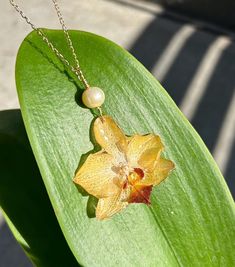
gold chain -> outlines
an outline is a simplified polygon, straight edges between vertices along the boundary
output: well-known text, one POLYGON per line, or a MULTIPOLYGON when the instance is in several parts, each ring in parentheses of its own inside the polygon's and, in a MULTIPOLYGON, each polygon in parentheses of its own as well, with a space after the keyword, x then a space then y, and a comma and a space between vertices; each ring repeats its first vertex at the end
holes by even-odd
POLYGON ((14 0, 9 0, 10 3, 14 8, 21 16, 31 27, 31 28, 37 32, 37 33, 48 46, 56 55, 62 62, 70 68, 72 72, 74 72, 80 81, 84 84, 85 88, 85 89, 89 88, 89 84, 85 78, 80 66, 73 44, 66 26, 61 12, 57 2, 57 0, 52 0, 58 17, 63 30, 69 47, 70 48, 75 61, 76 67, 72 66, 69 62, 59 51, 50 41, 41 29, 37 28, 25 14, 15 2, 14 0))

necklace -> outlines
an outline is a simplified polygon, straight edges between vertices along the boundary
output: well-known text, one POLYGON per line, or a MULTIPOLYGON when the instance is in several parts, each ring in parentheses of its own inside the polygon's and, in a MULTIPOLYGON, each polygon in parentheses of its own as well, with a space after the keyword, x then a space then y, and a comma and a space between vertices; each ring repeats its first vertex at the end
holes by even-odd
POLYGON ((73 179, 74 183, 80 185, 90 194, 98 198, 98 203, 96 209, 96 218, 100 220, 106 219, 121 211, 132 203, 142 203, 150 205, 150 197, 153 186, 160 184, 169 174, 174 168, 174 163, 171 161, 160 156, 165 148, 160 137, 154 134, 126 136, 113 119, 107 115, 103 115, 101 107, 105 100, 105 95, 102 89, 98 87, 91 87, 86 79, 80 66, 78 58, 57 1, 58 0, 52 0, 57 15, 73 58, 74 64, 71 64, 48 38, 41 29, 36 27, 13 0, 8 1, 20 15, 42 39, 45 43, 55 54, 62 62, 66 66, 74 73, 84 86, 84 91, 82 95, 82 100, 85 106, 90 109, 97 108, 101 114, 94 120, 93 131, 96 142, 101 146, 101 150, 88 156, 86 160, 76 173, 73 179))

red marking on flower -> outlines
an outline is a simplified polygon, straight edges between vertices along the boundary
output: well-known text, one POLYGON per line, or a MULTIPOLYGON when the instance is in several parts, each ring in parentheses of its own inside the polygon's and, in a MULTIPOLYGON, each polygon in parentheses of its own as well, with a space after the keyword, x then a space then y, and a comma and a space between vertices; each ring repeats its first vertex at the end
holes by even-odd
POLYGON ((151 204, 150 199, 150 197, 152 189, 153 186, 149 186, 135 185, 137 186, 133 186, 133 187, 130 197, 128 201, 130 203, 143 203, 149 205, 151 204))
POLYGON ((142 169, 138 168, 134 168, 134 172, 140 177, 141 180, 144 176, 144 171, 142 169))
POLYGON ((128 185, 128 181, 125 181, 122 187, 124 189, 126 189, 128 185))

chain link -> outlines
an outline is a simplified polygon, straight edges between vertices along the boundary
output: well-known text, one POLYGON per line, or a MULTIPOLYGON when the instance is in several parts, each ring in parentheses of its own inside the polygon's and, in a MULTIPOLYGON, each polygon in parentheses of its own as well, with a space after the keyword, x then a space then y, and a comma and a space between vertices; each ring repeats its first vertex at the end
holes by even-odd
POLYGON ((75 67, 69 63, 69 62, 59 51, 50 41, 41 29, 37 28, 25 14, 15 2, 14 0, 9 0, 10 3, 14 8, 26 22, 30 25, 32 29, 36 31, 37 33, 48 46, 64 64, 71 69, 72 72, 75 73, 78 78, 84 85, 86 89, 89 88, 89 84, 85 78, 80 66, 72 41, 69 34, 63 18, 57 2, 57 0, 52 0, 54 4, 55 9, 66 38, 67 41, 70 48, 75 61, 76 67, 75 67))

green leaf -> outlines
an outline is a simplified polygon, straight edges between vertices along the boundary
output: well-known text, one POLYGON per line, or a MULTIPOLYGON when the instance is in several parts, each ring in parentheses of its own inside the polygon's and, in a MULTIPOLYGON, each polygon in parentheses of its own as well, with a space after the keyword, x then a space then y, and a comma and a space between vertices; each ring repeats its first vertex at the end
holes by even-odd
MULTIPOLYGON (((82 155, 92 150, 93 145, 90 139, 91 122, 94 118, 92 112, 81 104, 82 86, 34 32, 29 35, 22 44, 17 57, 16 72, 17 88, 26 130, 46 188, 60 225, 67 241, 78 262, 84 266, 230 266, 235 263, 234 245, 235 233, 234 214, 234 203, 227 187, 214 161, 200 138, 161 86, 147 70, 128 53, 115 44, 101 37, 86 32, 70 31, 83 70, 90 84, 104 89, 106 96, 104 111, 115 119, 127 135, 151 133, 159 134, 163 139, 166 149, 165 156, 175 162, 177 169, 159 186, 154 188, 151 207, 141 204, 132 204, 123 212, 106 221, 99 222, 93 217, 90 208, 94 206, 85 194, 81 194, 72 181, 74 174, 82 155)), ((72 59, 62 31, 45 30, 46 34, 66 58, 72 59)))
POLYGON ((48 267, 57 266, 78 266, 76 261, 68 246, 60 229, 41 178, 37 165, 28 142, 20 112, 19 110, 0 111, 0 201, 0 205, 4 212, 5 217, 15 237, 26 253, 29 258, 33 261, 36 266, 48 267))

